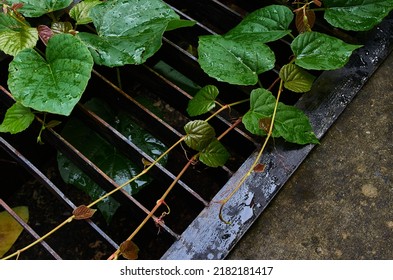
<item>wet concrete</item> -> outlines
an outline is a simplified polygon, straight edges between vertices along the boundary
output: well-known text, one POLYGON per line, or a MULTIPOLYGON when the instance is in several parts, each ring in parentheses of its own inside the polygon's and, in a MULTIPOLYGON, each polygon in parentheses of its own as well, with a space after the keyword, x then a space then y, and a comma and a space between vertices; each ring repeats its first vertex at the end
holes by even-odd
POLYGON ((229 259, 393 259, 393 100, 393 82, 392 78, 393 68, 393 54, 391 54, 358 94, 323 138, 320 145, 316 147, 228 256, 229 259))

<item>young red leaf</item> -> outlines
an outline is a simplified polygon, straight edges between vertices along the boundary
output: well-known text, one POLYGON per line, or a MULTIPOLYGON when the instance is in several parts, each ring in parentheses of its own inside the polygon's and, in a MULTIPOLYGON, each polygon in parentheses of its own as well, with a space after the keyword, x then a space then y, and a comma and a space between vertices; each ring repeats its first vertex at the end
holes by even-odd
POLYGON ((37 28, 39 36, 42 41, 46 46, 49 40, 54 34, 52 30, 52 29, 45 25, 39 25, 37 28))

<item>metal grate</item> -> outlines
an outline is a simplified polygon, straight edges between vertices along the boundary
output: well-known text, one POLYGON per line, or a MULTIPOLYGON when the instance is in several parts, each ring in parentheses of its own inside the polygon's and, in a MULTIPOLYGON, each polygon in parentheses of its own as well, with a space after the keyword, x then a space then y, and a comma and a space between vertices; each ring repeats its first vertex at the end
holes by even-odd
MULTIPOLYGON (((153 220, 146 225, 134 240, 141 248, 140 259, 220 259, 224 258, 311 150, 312 146, 299 147, 277 140, 262 159, 266 166, 265 173, 252 175, 225 207, 224 215, 231 218, 231 225, 223 224, 218 218, 218 204, 213 203, 225 197, 231 191, 255 158, 254 152, 261 142, 240 127, 232 130, 222 141, 230 151, 232 156, 227 165, 221 168, 210 169, 198 164, 187 171, 166 200, 171 207, 171 214, 165 218, 165 223, 152 219, 160 223, 160 230, 153 220)), ((223 92, 221 103, 228 103, 246 98, 250 89, 219 83, 208 77, 199 67, 195 56, 189 51, 196 48, 199 35, 225 32, 237 24, 246 13, 276 1, 265 1, 261 4, 247 1, 221 1, 212 0, 188 1, 167 0, 169 4, 184 18, 196 20, 197 24, 193 27, 169 32, 164 39, 161 50, 143 66, 125 66, 121 73, 122 89, 116 86, 116 70, 96 67, 82 102, 75 108, 72 114, 87 124, 136 163, 148 156, 102 119, 81 104, 93 96, 100 97, 113 107, 126 110, 138 120, 143 120, 141 125, 153 135, 169 146, 176 142, 182 135, 182 127, 189 119, 185 111, 186 105, 192 94, 174 83, 157 68, 157 63, 165 63, 199 85, 214 84, 223 92), (166 111, 163 117, 157 115, 138 101, 138 95, 146 96, 166 111)), ((12 136, 2 134, 0 138, 0 165, 4 177, 0 194, 0 205, 18 220, 25 230, 13 249, 18 249, 37 239, 66 218, 77 205, 89 203, 88 198, 61 180, 56 167, 56 154, 59 150, 108 192, 118 185, 59 134, 61 127, 45 130, 42 135, 45 146, 38 146, 34 141, 40 127, 38 123, 22 133, 12 136), (8 205, 27 203, 32 210, 29 225, 20 220, 8 205)), ((182 147, 173 151, 166 166, 157 165, 152 171, 153 183, 132 197, 123 190, 113 195, 122 205, 111 224, 107 225, 99 215, 95 215, 92 220, 73 222, 37 246, 21 254, 19 258, 42 259, 52 258, 80 259, 107 258, 141 222, 187 161, 182 147)), ((309 116, 318 138, 322 136, 390 51, 393 31, 393 21, 389 18, 367 35, 339 34, 347 40, 356 40, 366 46, 359 50, 344 69, 321 73, 311 93, 297 101, 298 97, 284 100, 303 109, 309 116)), ((14 101, 6 88, 6 70, 10 59, 6 58, 1 62, 0 85, 0 112, 4 112, 14 101)), ((239 107, 229 115, 223 114, 211 120, 218 135, 232 126, 233 117, 246 111, 246 107, 239 107)), ((277 66, 283 65, 291 54, 288 41, 283 40, 270 44, 278 56, 277 66)), ((277 77, 277 71, 273 70, 260 76, 265 87, 277 77)), ((322 22, 319 27, 326 32, 335 34, 338 30, 326 30, 322 22)))

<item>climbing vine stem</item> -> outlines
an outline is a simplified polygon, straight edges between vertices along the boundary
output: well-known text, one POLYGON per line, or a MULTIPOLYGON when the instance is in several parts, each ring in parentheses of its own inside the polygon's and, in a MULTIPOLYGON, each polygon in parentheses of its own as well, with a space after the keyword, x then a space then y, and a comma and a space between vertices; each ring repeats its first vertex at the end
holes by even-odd
POLYGON ((240 188, 248 177, 252 174, 255 168, 259 163, 265 149, 272 134, 276 115, 280 97, 283 90, 283 80, 280 80, 280 83, 274 108, 269 127, 266 137, 253 163, 246 173, 244 175, 236 186, 228 196, 219 202, 221 204, 219 212, 219 216, 220 220, 227 224, 231 223, 225 219, 222 212, 226 204, 240 188))

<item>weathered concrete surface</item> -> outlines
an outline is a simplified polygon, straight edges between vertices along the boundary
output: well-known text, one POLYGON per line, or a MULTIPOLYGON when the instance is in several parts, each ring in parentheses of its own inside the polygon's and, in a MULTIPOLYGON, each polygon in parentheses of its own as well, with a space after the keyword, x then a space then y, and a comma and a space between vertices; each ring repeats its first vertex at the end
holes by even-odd
POLYGON ((393 99, 393 53, 388 58, 350 104, 321 141, 321 145, 315 148, 308 157, 230 254, 228 259, 393 259, 393 99))

